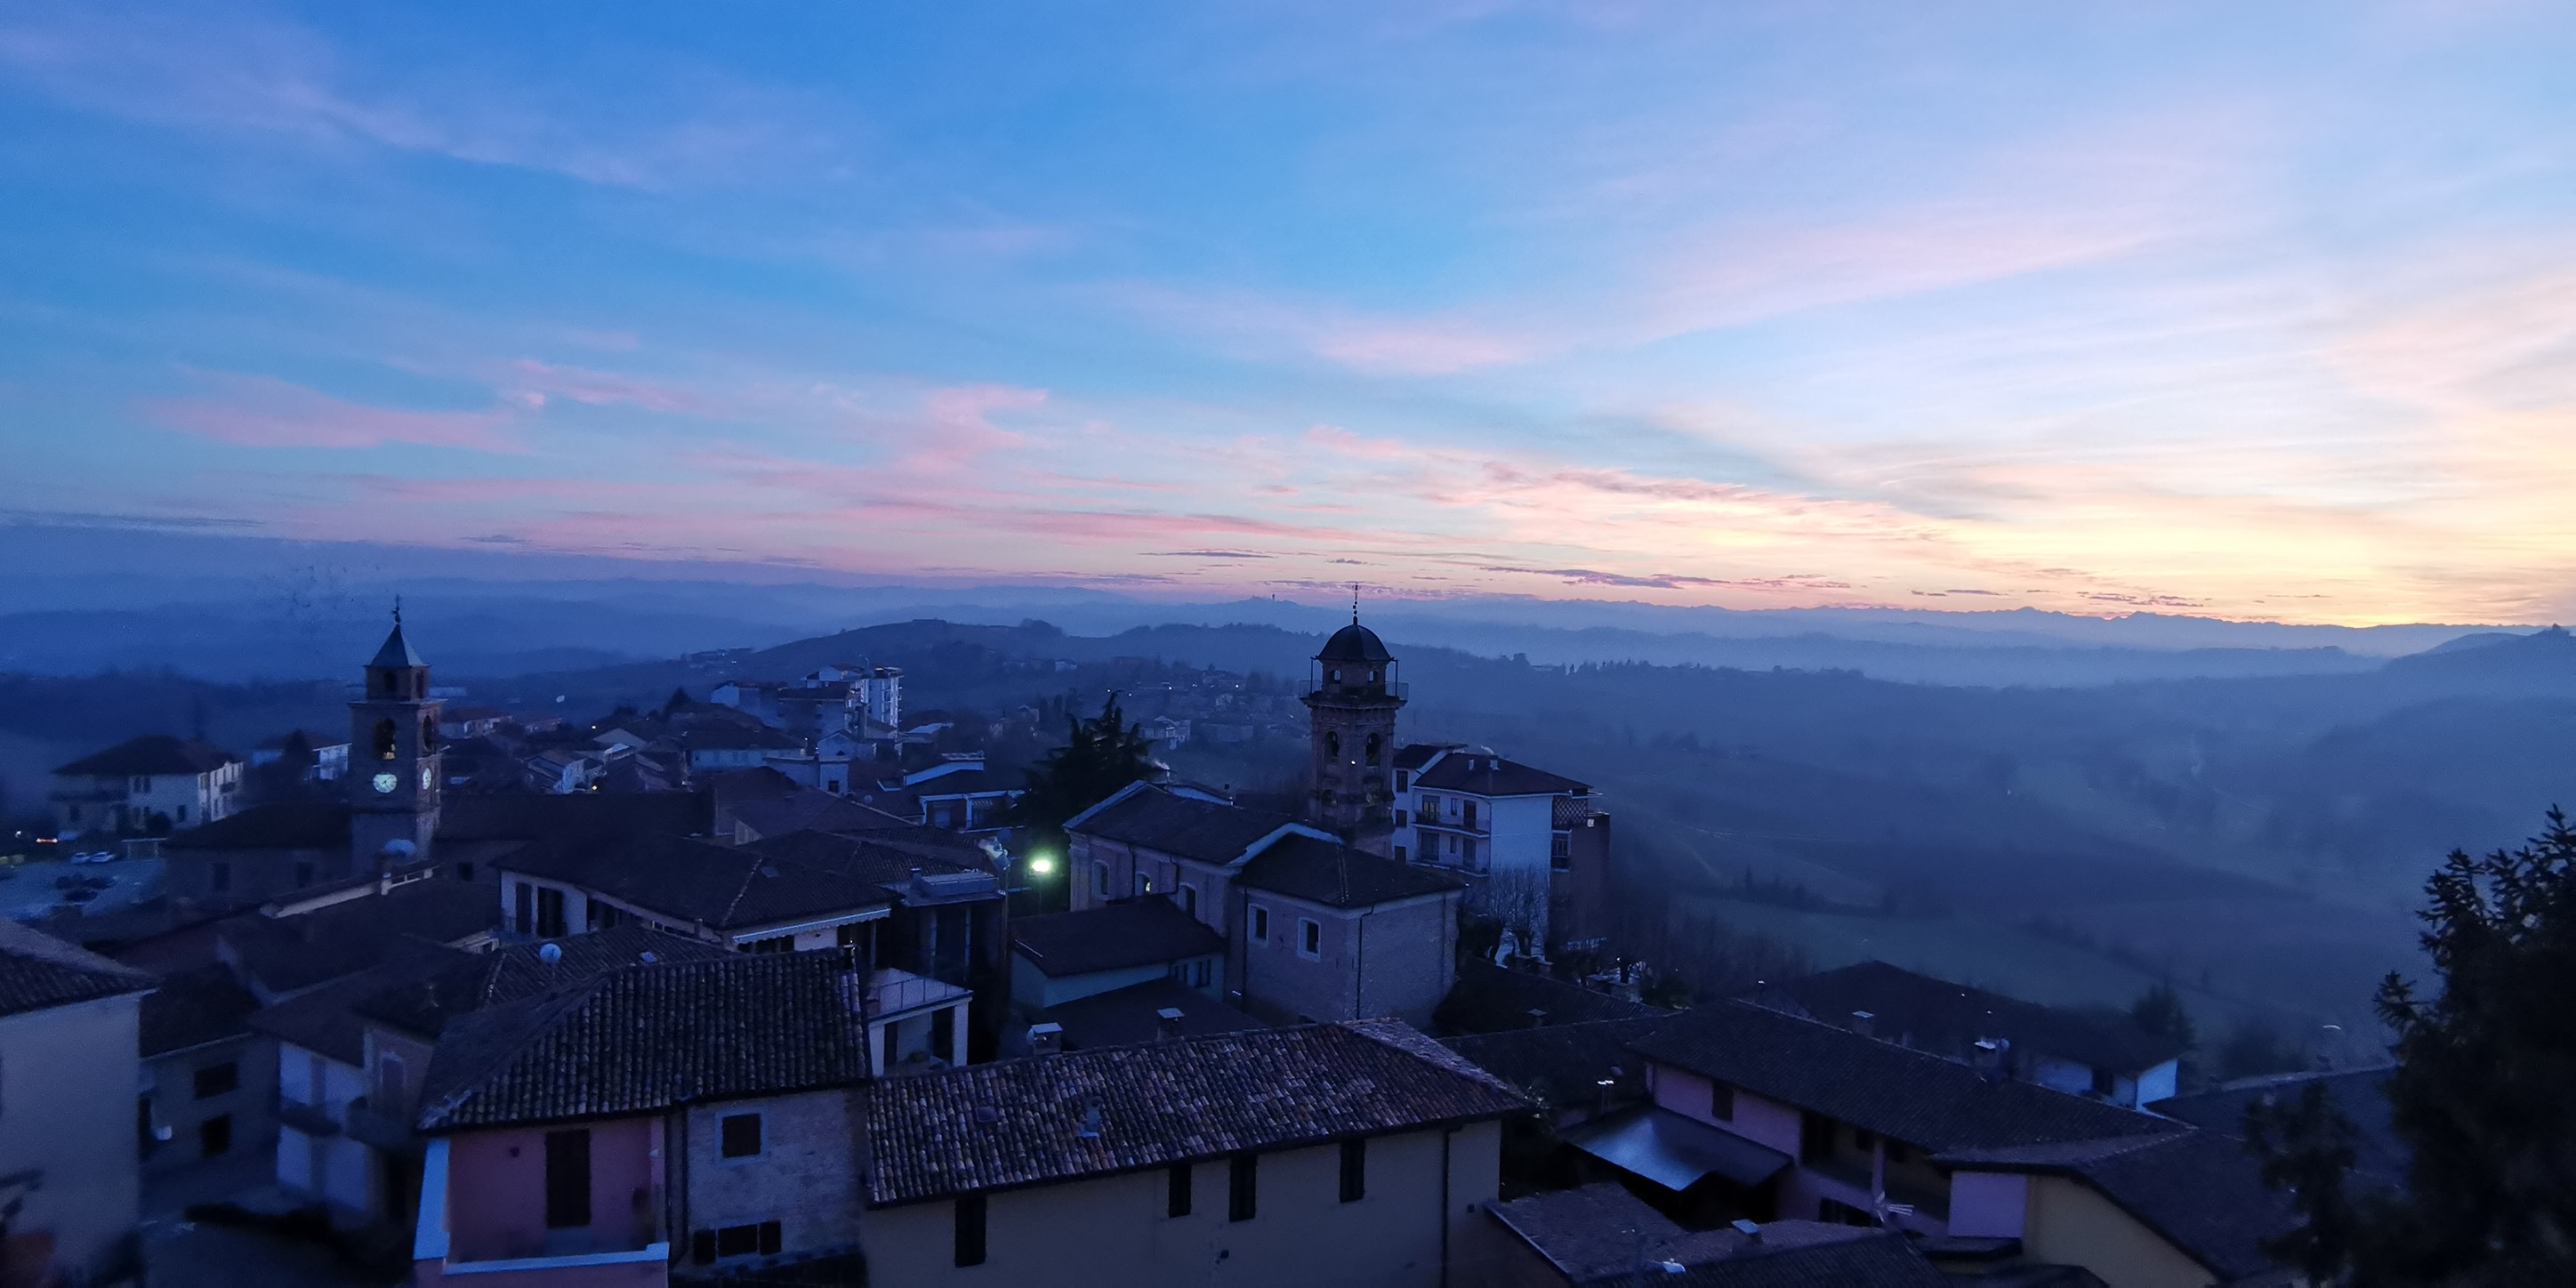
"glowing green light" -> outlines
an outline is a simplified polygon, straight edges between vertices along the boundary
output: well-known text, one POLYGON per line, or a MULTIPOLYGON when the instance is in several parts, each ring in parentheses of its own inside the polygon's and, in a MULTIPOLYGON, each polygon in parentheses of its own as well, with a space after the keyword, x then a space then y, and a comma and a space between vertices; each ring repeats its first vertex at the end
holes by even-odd
POLYGON ((1031 858, 1028 865, 1030 872, 1040 875, 1052 874, 1056 867, 1056 863, 1052 858, 1043 856, 1031 858))

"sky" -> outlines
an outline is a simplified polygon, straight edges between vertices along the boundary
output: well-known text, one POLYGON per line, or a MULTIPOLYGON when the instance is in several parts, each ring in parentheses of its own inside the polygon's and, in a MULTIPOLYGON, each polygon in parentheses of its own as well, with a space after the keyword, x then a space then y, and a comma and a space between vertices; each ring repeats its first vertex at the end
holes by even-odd
POLYGON ((1143 594, 1509 594, 1758 608, 1833 605, 2175 612, 2307 622, 2543 622, 2576 615, 2576 9, 2484 0, 2303 4, 1352 3, 155 5, 0 3, 0 512, 28 520, 1107 588, 1143 594))

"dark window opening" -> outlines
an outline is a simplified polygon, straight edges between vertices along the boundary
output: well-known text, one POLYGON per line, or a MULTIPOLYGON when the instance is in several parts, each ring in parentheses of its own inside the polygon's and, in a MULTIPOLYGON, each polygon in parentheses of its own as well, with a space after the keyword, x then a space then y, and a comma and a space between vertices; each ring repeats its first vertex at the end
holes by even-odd
POLYGON ((231 1151, 233 1121, 231 1114, 213 1116, 200 1122, 197 1129, 201 1157, 213 1158, 231 1151))
POLYGON ((691 1240, 691 1259, 695 1264, 704 1265, 710 1264, 716 1259, 717 1235, 713 1229, 694 1231, 691 1240))
POLYGON ((547 1132, 545 1140, 545 1187, 546 1227, 552 1229, 585 1227, 591 1224, 591 1139, 587 1128, 547 1132))
POLYGON ((1834 1137, 1834 1124, 1832 1119, 1811 1113, 1801 1115, 1800 1156, 1803 1161, 1815 1161, 1829 1158, 1833 1151, 1834 1137))
POLYGON ((2091 1090, 2096 1096, 2110 1097, 2115 1089, 2114 1074, 2108 1069, 2097 1068, 2091 1071, 2091 1090))
POLYGON ((1257 1207, 1257 1154, 1241 1153, 1232 1156, 1229 1161, 1229 1178, 1228 1220, 1235 1223, 1254 1219, 1257 1207))
POLYGON ((1345 1203, 1359 1201, 1365 1196, 1366 1182, 1366 1139, 1343 1140, 1340 1147, 1339 1201, 1345 1203))
POLYGON ((1365 741, 1365 763, 1371 767, 1379 766, 1381 754, 1381 741, 1379 736, 1375 734, 1370 734, 1365 741))
POLYGON ((456 878, 461 881, 470 882, 474 879, 474 865, 470 862, 461 862, 456 865, 456 878))
POLYGON ((534 891, 532 886, 525 882, 513 882, 513 930, 520 935, 531 934, 534 928, 534 891))
POLYGON ((959 1197, 954 1203, 954 1264, 960 1267, 982 1265, 986 1259, 987 1212, 986 1196, 978 1193, 959 1197))
POLYGON ((1328 732, 1326 736, 1326 756, 1328 760, 1339 761, 1341 757, 1341 743, 1337 733, 1328 732))
POLYGON ((721 1155, 728 1158, 757 1156, 762 1150, 762 1117, 756 1113, 724 1116, 720 1121, 721 1155))
POLYGON ((1186 1162, 1171 1166, 1167 1171, 1167 1217, 1176 1218, 1189 1216, 1192 1211, 1192 1166, 1186 1162))
POLYGON ((1723 1083, 1711 1083, 1710 1116, 1717 1121, 1733 1121, 1735 1109, 1735 1089, 1723 1083))
POLYGON ((956 1030, 956 1009, 952 1007, 934 1012, 931 1018, 931 1030, 930 1043, 933 1056, 943 1060, 950 1058, 956 1030))
POLYGON ((197 1068, 192 1075, 193 1098, 201 1100, 229 1093, 239 1088, 239 1072, 237 1062, 228 1062, 197 1068))
POLYGON ((210 864, 209 883, 210 889, 215 892, 227 892, 231 887, 231 868, 229 862, 217 861, 210 864))
POLYGON ((536 893, 537 913, 536 935, 541 939, 561 938, 566 932, 564 897, 563 891, 551 888, 539 888, 536 893))
POLYGON ((723 1227, 713 1232, 714 1257, 728 1257, 775 1254, 782 1246, 781 1225, 777 1220, 759 1223, 723 1227))
POLYGON ((395 722, 388 717, 375 722, 372 743, 377 759, 389 761, 397 757, 397 732, 395 722))

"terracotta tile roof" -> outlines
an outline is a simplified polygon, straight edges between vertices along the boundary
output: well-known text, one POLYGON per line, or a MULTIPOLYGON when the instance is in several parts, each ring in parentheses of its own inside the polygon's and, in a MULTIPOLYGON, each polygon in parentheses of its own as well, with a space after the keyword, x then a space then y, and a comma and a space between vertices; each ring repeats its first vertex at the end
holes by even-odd
POLYGON ((1730 1000, 1692 1009, 1631 1044, 1643 1055, 1775 1101, 1816 1112, 1930 1151, 2025 1145, 2169 1132, 2180 1128, 2171 1121, 2024 1082, 1988 1077, 1968 1066, 1809 1020, 1730 1000))
POLYGON ((1539 1101, 1556 1108, 1597 1108, 1604 1100, 1603 1080, 1609 1080, 1608 1099, 1615 1105, 1645 1098, 1644 1062, 1628 1045, 1670 1021, 1669 1012, 1646 1017, 1561 1024, 1444 1039, 1444 1045, 1539 1101))
POLYGON ((1458 792, 1488 797, 1589 792, 1586 784, 1483 751, 1457 749, 1414 776, 1414 789, 1458 792))
POLYGON ((1456 981, 1435 1012, 1434 1025, 1445 1034, 1458 1035, 1503 1032, 1572 1023, 1668 1016, 1670 1012, 1532 972, 1510 970, 1487 961, 1471 960, 1459 964, 1456 981))
POLYGON ((2025 1001, 1871 961, 1788 980, 1746 1000, 1841 1026, 1856 1011, 1872 1012, 1876 1037, 1964 1061, 1976 1041, 1986 1038, 2009 1038, 2015 1051, 2041 1053, 2117 1073, 2135 1074, 2180 1055, 2183 1044, 2147 1033, 2120 1019, 2103 1019, 2025 1001))
POLYGON ((862 1082, 870 1071, 856 960, 843 950, 730 956, 712 960, 627 966, 533 998, 457 1018, 449 1024, 424 1079, 419 1125, 422 1131, 543 1123, 658 1112, 680 1103, 792 1093, 862 1082))
POLYGON ((1380 1020, 1247 1031, 1020 1059, 874 1083, 863 1094, 872 1154, 866 1178, 870 1207, 912 1203, 960 1193, 1043 1184, 1201 1159, 1510 1115, 1531 1108, 1519 1094, 1397 1021, 1380 1020))
POLYGON ((68 776, 116 776, 208 773, 240 760, 238 756, 205 743, 166 735, 143 735, 57 767, 51 772, 68 776))
POLYGON ((1169 962, 1222 953, 1226 943, 1222 936, 1162 895, 1147 895, 1091 909, 1016 919, 1009 925, 1013 949, 1048 977, 1060 978, 1169 962))
POLYGON ((733 957, 734 950, 632 923, 552 941, 560 956, 553 964, 541 960, 543 945, 521 944, 489 951, 422 979, 372 993, 355 1004, 359 1015, 427 1039, 436 1039, 456 1017, 531 997, 612 970, 651 961, 692 961, 733 957))
POLYGON ((254 1013, 247 1026, 349 1066, 363 1066, 366 1021, 357 1008, 365 999, 392 988, 412 986, 443 971, 471 962, 472 954, 440 946, 411 942, 394 946, 378 964, 355 974, 325 984, 254 1013))
POLYGON ((227 967, 208 965, 170 975, 140 1004, 139 1053, 147 1058, 249 1033, 248 1018, 260 1008, 257 998, 235 981, 227 967))
POLYGON ((152 989, 155 977, 6 919, 0 919, 0 1017, 152 989))
POLYGON ((222 924, 218 933, 242 977, 269 996, 290 993, 372 968, 403 944, 457 944, 498 928, 501 913, 496 890, 483 884, 433 879, 408 882, 382 894, 364 896, 288 917, 242 916, 222 924))
POLYGON ((2258 1165, 2238 1139, 2212 1131, 2185 1131, 2157 1137, 2108 1139, 2015 1148, 1947 1151, 1934 1162, 1961 1170, 2007 1171, 2072 1176, 2080 1179, 2228 1283, 2279 1269, 2258 1245, 2299 1223, 2289 1195, 2262 1185, 2258 1165))
POLYGON ((1489 1215, 1555 1266, 1572 1286, 1634 1284, 1645 1273, 1648 1282, 1700 1285, 1823 1284, 1861 1288, 1947 1288, 1949 1282, 1898 1235, 1878 1230, 1812 1221, 1777 1221, 1762 1225, 1757 1237, 1729 1228, 1693 1232, 1678 1225, 1615 1182, 1603 1182, 1575 1189, 1537 1194, 1492 1206, 1489 1215))
MULTIPOLYGON (((729 847, 696 838, 661 836, 540 841, 498 862, 501 870, 571 883, 651 911, 669 922, 698 924, 720 930, 740 930, 800 919, 850 914, 893 903, 884 873, 868 869, 846 870, 774 856, 758 849, 729 847)), ((890 865, 895 881, 908 874, 908 868, 890 865)))
POLYGON ((1380 857, 1339 843, 1295 833, 1271 844, 1242 866, 1236 882, 1245 889, 1267 891, 1331 907, 1361 907, 1465 889, 1467 882, 1453 873, 1380 857))
POLYGON ((1254 843, 1296 820, 1287 815, 1205 800, 1148 785, 1097 808, 1068 827, 1069 831, 1134 845, 1175 856, 1218 865, 1234 863, 1254 843))
POLYGON ((1199 991, 1166 977, 1078 998, 1037 1013, 1034 1020, 1059 1024, 1066 1050, 1080 1050, 1164 1040, 1160 1010, 1171 1009, 1181 1012, 1177 1036, 1193 1037, 1267 1027, 1261 1021, 1199 991))

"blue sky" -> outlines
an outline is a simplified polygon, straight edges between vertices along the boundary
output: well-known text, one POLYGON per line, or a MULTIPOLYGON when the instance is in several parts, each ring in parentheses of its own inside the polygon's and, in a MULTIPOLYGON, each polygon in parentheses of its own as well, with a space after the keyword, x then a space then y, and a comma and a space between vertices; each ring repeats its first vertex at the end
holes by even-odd
POLYGON ((0 455, 16 508, 319 538, 810 566, 907 578, 1054 581, 1177 594, 1304 592, 1356 579, 1399 595, 1495 592, 1759 606, 1853 603, 2121 611, 2135 606, 2298 621, 2551 621, 2576 601, 2576 13, 2549 4, 2217 5, 1328 4, 0 6, 0 455))

